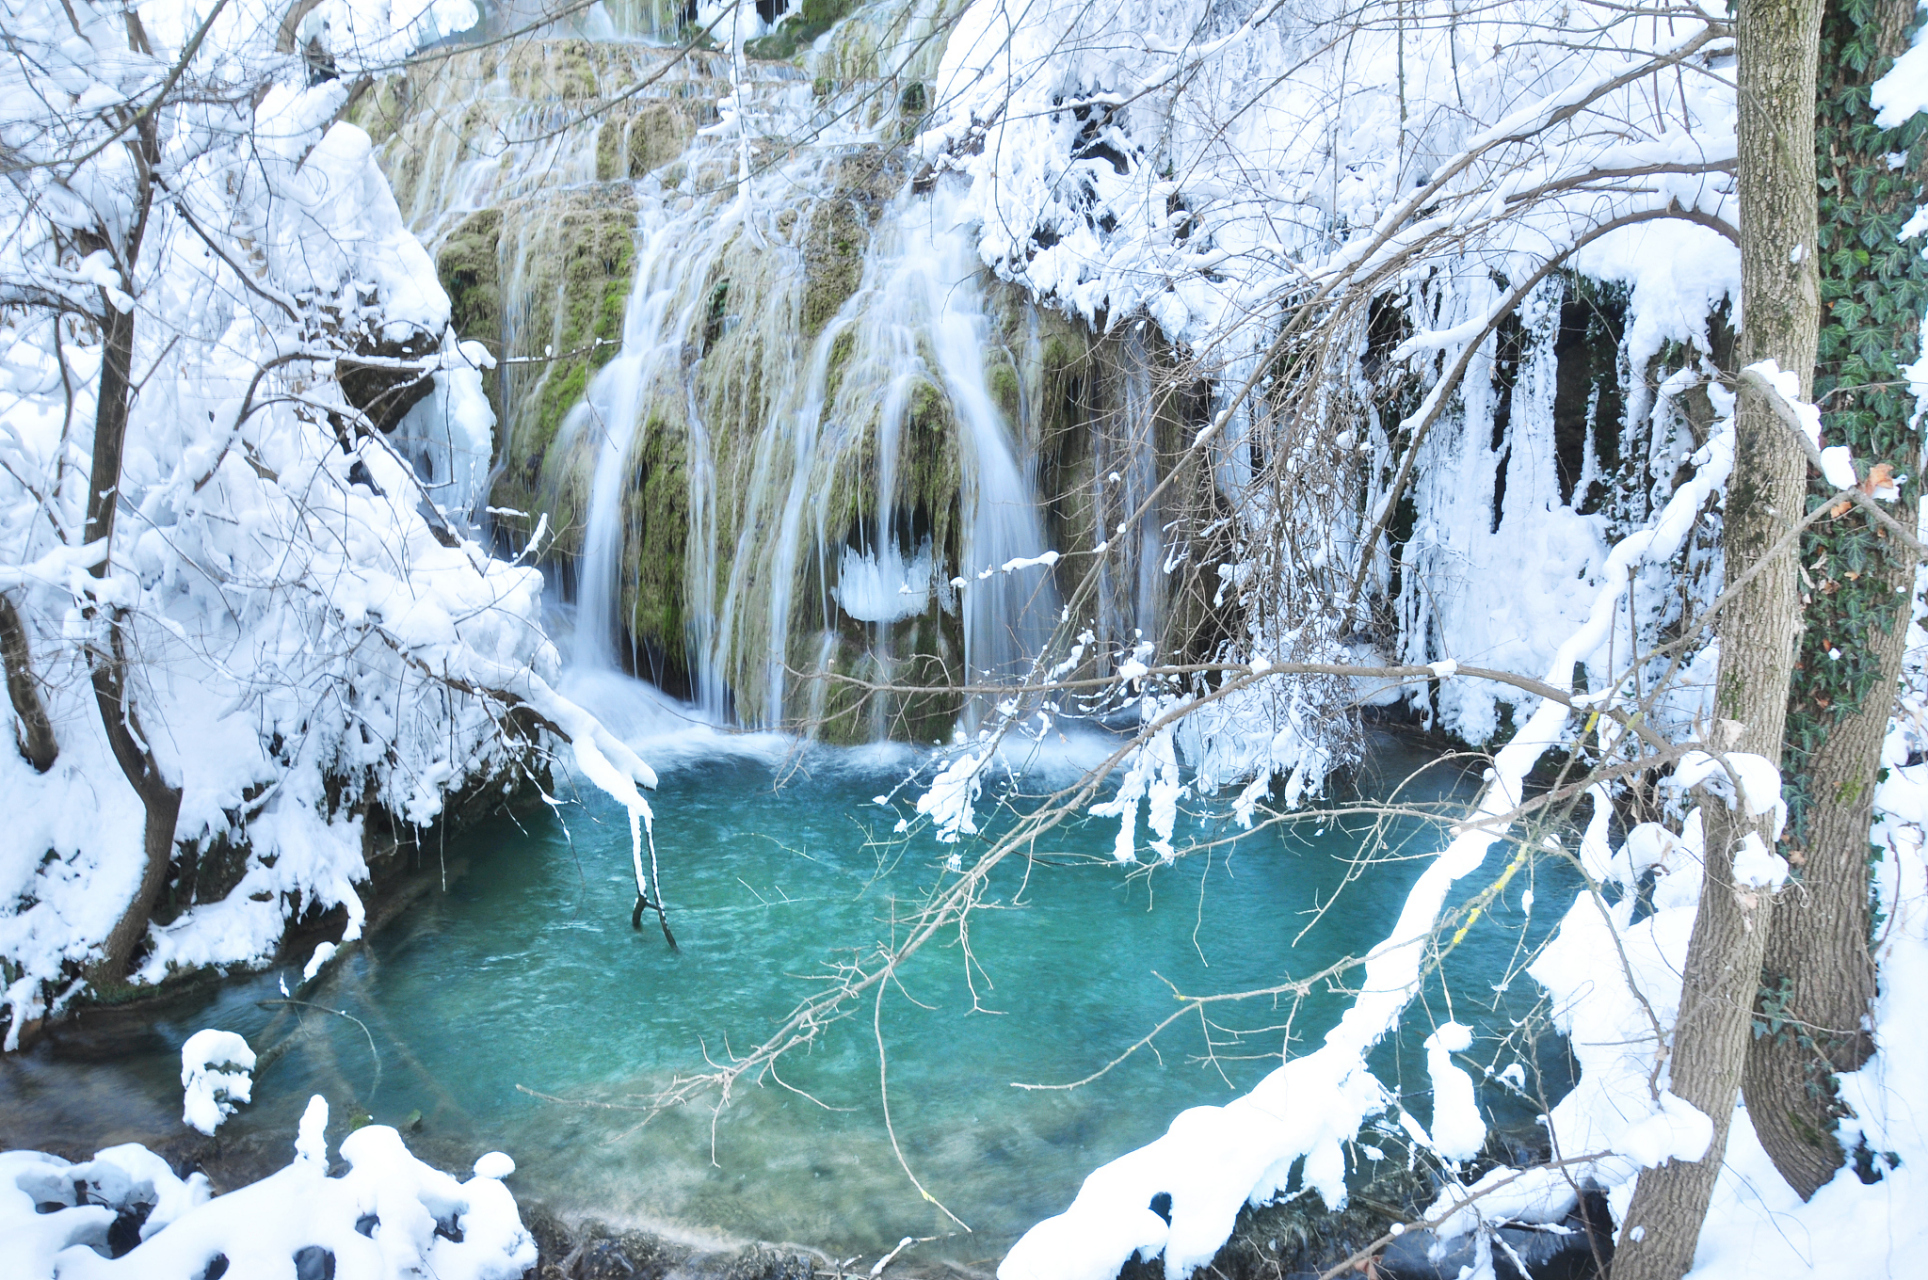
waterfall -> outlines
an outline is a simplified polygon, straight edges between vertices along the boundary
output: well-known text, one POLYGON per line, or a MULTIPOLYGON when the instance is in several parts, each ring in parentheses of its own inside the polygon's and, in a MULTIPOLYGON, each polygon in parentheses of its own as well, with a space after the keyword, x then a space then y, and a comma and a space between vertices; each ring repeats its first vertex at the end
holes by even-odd
POLYGON ((644 219, 634 287, 626 307, 621 352, 595 377, 584 400, 568 412, 559 441, 564 449, 579 435, 593 439, 594 464, 577 581, 577 621, 572 662, 579 667, 606 670, 617 667, 619 575, 624 539, 624 506, 633 450, 643 429, 651 384, 668 379, 680 389, 681 334, 689 326, 697 299, 689 281, 703 279, 717 243, 711 238, 709 255, 688 252, 699 243, 688 215, 644 219))
MULTIPOLYGON (((911 181, 897 96, 832 91, 792 63, 730 64, 726 51, 677 56, 636 42, 567 40, 465 52, 382 87, 364 112, 412 224, 436 252, 463 336, 484 336, 502 359, 490 385, 499 420, 491 502, 511 550, 546 519, 545 561, 572 566, 577 614, 570 664, 578 674, 636 670, 695 700, 705 718, 753 727, 807 728, 842 740, 939 735, 975 723, 983 706, 941 689, 1021 678, 1061 617, 1053 551, 1086 553, 1159 478, 1146 416, 1154 416, 1141 340, 1123 380, 1091 335, 1043 313, 986 273, 956 189, 911 181), (1132 420, 1121 434, 1062 406, 1116 401, 1132 420), (863 683, 924 687, 938 693, 863 698, 863 683)), ((1157 512, 1100 557, 1110 578, 1073 623, 1119 640, 1158 621, 1160 522, 1157 512)))
MULTIPOLYGON (((1012 432, 986 381, 990 334, 971 229, 956 222, 954 199, 941 191, 927 197, 900 193, 884 209, 863 262, 861 283, 794 366, 798 384, 778 397, 787 409, 764 433, 751 495, 758 515, 774 521, 775 537, 759 557, 765 520, 743 519, 707 662, 709 671, 748 670, 732 659, 751 616, 762 624, 762 724, 782 724, 789 707, 791 642, 798 628, 815 625, 821 637, 836 632, 840 614, 867 626, 878 675, 890 673, 892 625, 934 607, 962 609, 963 675, 998 679, 1018 675, 1047 638, 1058 608, 1049 573, 1043 564, 1004 571, 1009 561, 1038 559, 1047 549, 1034 481, 1020 465, 1012 432), (913 527, 900 499, 900 458, 915 386, 940 387, 956 432, 961 473, 961 563, 945 565, 942 549, 913 527), (839 529, 825 470, 867 450, 875 460, 868 520, 839 529), (798 583, 807 576, 819 586, 814 599, 798 601, 798 583), (829 386, 840 346, 844 349, 841 387, 829 386), (871 418, 868 440, 850 428, 871 418)), ((819 642, 811 656, 821 671, 828 650, 819 642)))
POLYGON ((1123 519, 1144 505, 1159 484, 1154 443, 1148 436, 1158 419, 1143 324, 1130 325, 1122 341, 1122 411, 1112 429, 1095 432, 1096 469, 1109 501, 1101 504, 1113 517, 1103 536, 1116 545, 1117 554, 1100 560, 1098 591, 1098 634, 1118 638, 1155 635, 1164 613, 1165 573, 1160 571, 1164 550, 1160 535, 1164 521, 1157 503, 1131 526, 1123 519))
POLYGON ((937 361, 970 448, 964 491, 968 519, 964 530, 963 581, 966 668, 973 675, 1005 680, 1022 674, 1025 664, 1040 653, 1057 615, 1056 593, 1046 566, 1006 569, 1013 560, 1038 560, 1047 551, 1034 475, 1026 476, 1013 451, 1009 425, 995 405, 986 381, 984 357, 989 328, 977 282, 979 269, 973 229, 957 223, 951 202, 940 198, 908 220, 916 233, 908 237, 901 259, 928 328, 937 361))

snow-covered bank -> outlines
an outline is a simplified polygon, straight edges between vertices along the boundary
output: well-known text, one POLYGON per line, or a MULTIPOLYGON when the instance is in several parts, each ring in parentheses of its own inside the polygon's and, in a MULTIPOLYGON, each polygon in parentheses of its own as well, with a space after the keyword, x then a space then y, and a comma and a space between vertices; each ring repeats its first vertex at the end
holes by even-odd
POLYGON ((85 1277, 196 1280, 217 1277, 335 1276, 339 1280, 397 1280, 431 1274, 444 1280, 519 1280, 536 1264, 537 1250, 502 1179, 513 1173, 513 1161, 498 1152, 484 1155, 468 1180, 458 1180, 415 1159, 393 1127, 369 1125, 346 1134, 338 1143, 342 1167, 331 1172, 326 1133, 330 1108, 316 1096, 301 1121, 293 1162, 277 1174, 216 1198, 199 1172, 181 1179, 158 1157, 135 1143, 111 1147, 81 1165, 34 1152, 0 1152, 0 1239, 5 1240, 10 1280, 81 1280, 85 1277))

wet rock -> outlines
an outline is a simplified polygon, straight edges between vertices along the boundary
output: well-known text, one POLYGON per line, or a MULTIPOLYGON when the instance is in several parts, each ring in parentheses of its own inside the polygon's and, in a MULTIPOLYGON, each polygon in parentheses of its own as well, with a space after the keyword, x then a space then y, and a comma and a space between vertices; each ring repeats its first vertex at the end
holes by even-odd
POLYGON ((356 355, 337 358, 337 378, 346 399, 366 416, 384 434, 392 432, 406 414, 434 390, 434 378, 425 362, 440 346, 439 336, 417 330, 401 341, 365 339, 357 343, 356 355))
POLYGON ((333 1280, 336 1269, 334 1253, 312 1244, 301 1249, 293 1255, 296 1280, 333 1280))
MULTIPOLYGON (((1603 1194, 1589 1191, 1580 1204, 1561 1223, 1542 1226, 1522 1224, 1499 1227, 1492 1252, 1495 1275, 1503 1280, 1577 1280, 1602 1274, 1613 1253, 1611 1222, 1603 1194)), ((1431 1231, 1415 1230, 1398 1237, 1376 1261, 1381 1274, 1393 1280, 1453 1280, 1476 1263, 1478 1244, 1474 1235, 1463 1236, 1449 1243, 1437 1258, 1430 1255, 1439 1240, 1431 1231)))

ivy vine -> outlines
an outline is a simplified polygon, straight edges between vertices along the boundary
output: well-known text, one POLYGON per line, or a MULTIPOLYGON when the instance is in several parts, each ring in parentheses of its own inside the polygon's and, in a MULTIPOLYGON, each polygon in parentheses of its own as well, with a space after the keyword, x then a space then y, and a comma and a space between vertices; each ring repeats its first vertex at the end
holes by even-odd
MULTIPOLYGON (((1903 368, 1919 355, 1921 318, 1928 307, 1928 237, 1901 241, 1900 232, 1922 201, 1928 145, 1928 120, 1918 114, 1896 130, 1881 130, 1869 101, 1869 89, 1892 64, 1893 34, 1881 31, 1882 7, 1876 0, 1830 0, 1822 21, 1816 127, 1819 192, 1819 260, 1822 315, 1815 383, 1827 444, 1846 444, 1865 463, 1888 462, 1906 477, 1900 503, 1910 521, 1921 491, 1922 433, 1903 368)), ((1881 672, 1873 634, 1906 625, 1910 594, 1895 584, 1912 580, 1912 566, 1857 508, 1813 525, 1802 544, 1804 617, 1783 747, 1792 841, 1800 848, 1815 804, 1852 802, 1858 797, 1813 795, 1806 765, 1837 725, 1873 695, 1881 672)), ((1810 512, 1828 499, 1831 489, 1814 476, 1807 501, 1810 512)), ((1922 18, 1916 13, 1906 29, 1911 34, 1922 18)))

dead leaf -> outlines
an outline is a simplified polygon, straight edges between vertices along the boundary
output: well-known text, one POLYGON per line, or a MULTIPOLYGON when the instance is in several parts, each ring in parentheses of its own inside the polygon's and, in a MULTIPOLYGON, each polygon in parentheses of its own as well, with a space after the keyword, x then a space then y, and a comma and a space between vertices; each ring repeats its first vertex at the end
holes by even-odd
POLYGON ((1898 488, 1894 481, 1894 469, 1890 463, 1880 462, 1871 467, 1869 473, 1860 486, 1861 490, 1870 496, 1883 501, 1895 501, 1899 498, 1898 488))

